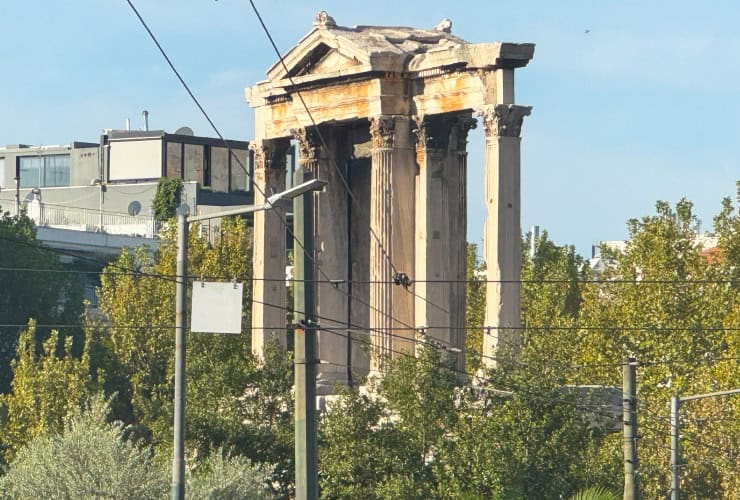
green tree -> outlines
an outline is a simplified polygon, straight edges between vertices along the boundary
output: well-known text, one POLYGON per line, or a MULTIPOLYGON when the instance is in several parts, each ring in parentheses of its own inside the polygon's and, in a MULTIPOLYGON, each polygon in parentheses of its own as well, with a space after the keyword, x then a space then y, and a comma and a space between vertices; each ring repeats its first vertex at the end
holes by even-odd
POLYGON ((572 493, 588 483, 590 470, 585 468, 593 448, 599 443, 600 436, 588 428, 587 415, 577 412, 574 399, 561 392, 558 378, 544 378, 540 370, 491 372, 491 387, 506 387, 511 393, 506 396, 483 387, 459 387, 456 373, 433 348, 424 348, 418 357, 403 356, 391 363, 389 372, 371 396, 346 393, 323 417, 321 422, 320 471, 323 498, 554 498, 572 493))
MULTIPOLYGON (((255 358, 251 351, 250 323, 251 285, 251 235, 244 219, 224 220, 212 243, 200 236, 195 228, 190 232, 188 266, 191 276, 225 280, 239 279, 246 282, 241 335, 188 334, 186 430, 186 448, 197 456, 207 456, 210 450, 222 447, 244 455, 257 462, 274 464, 274 482, 285 496, 292 489, 292 364, 286 352, 274 346, 267 350, 264 361, 255 358)), ((176 252, 174 227, 163 232, 159 250, 152 255, 145 249, 123 252, 118 260, 104 271, 101 281, 99 308, 107 322, 99 359, 103 360, 102 380, 107 393, 118 392, 122 402, 116 406, 116 416, 132 426, 133 431, 150 442, 160 456, 171 456, 174 361, 174 312, 176 252)))
POLYGON ((31 321, 28 328, 22 332, 17 349, 17 357, 12 363, 13 374, 12 389, 9 394, 0 395, 0 407, 5 418, 0 418, 0 442, 2 446, 0 458, 7 463, 12 461, 17 452, 30 440, 62 430, 67 415, 77 409, 86 401, 92 386, 92 381, 89 370, 89 358, 87 348, 81 358, 74 357, 72 353, 72 338, 61 339, 57 332, 53 331, 43 343, 41 352, 37 353, 35 342, 36 332, 35 322, 31 321))
POLYGON ((465 318, 466 336, 466 352, 465 361, 467 371, 473 373, 481 367, 481 355, 483 343, 483 331, 481 327, 485 322, 486 279, 485 270, 485 264, 477 255, 478 248, 476 244, 468 243, 466 247, 466 314, 465 318))
MULTIPOLYGON (((0 308, 5 326, 0 327, 0 394, 9 392, 12 377, 10 363, 15 354, 20 331, 27 325, 30 319, 34 319, 40 324, 76 324, 82 311, 82 287, 74 274, 65 273, 56 255, 36 239, 36 229, 32 220, 24 215, 13 216, 0 212, 0 280, 4 289, 13 292, 0 294, 0 308)), ((79 356, 82 347, 81 330, 69 329, 63 331, 63 335, 75 338, 73 352, 79 356)), ((35 330, 37 344, 50 334, 48 329, 39 328, 35 330)))
MULTIPOLYGON (((669 491, 668 456, 669 431, 667 406, 671 396, 704 393, 738 386, 737 363, 737 328, 740 324, 735 312, 738 296, 733 277, 736 270, 738 216, 730 201, 726 200, 714 226, 720 246, 708 253, 698 240, 692 204, 684 198, 673 208, 666 202, 656 203, 656 214, 628 221, 629 238, 624 252, 601 251, 614 265, 584 290, 576 327, 567 332, 568 354, 559 359, 568 364, 584 365, 583 369, 569 370, 569 383, 621 384, 621 368, 615 365, 627 354, 645 362, 638 371, 638 428, 640 432, 640 474, 644 497, 662 497, 669 491)), ((723 498, 737 491, 736 459, 730 451, 740 443, 740 433, 735 418, 740 415, 738 403, 727 398, 714 401, 697 401, 686 405, 685 410, 691 416, 684 425, 684 457, 689 466, 682 469, 683 489, 688 496, 723 498)), ((613 452, 608 460, 616 459, 619 447, 612 447, 613 452)))
POLYGON ((126 427, 120 422, 107 423, 106 419, 109 412, 108 404, 101 396, 93 398, 88 408, 83 411, 76 410, 60 432, 35 437, 20 451, 4 477, 0 478, 0 497, 14 499, 40 498, 71 499, 87 498, 92 499, 114 498, 119 499, 163 499, 169 487, 167 472, 151 462, 151 451, 126 438, 126 427))
POLYGON ((572 346, 561 341, 575 326, 581 307, 584 284, 590 277, 588 266, 572 247, 556 245, 549 237, 548 232, 544 231, 536 241, 534 255, 524 252, 522 262, 521 315, 523 328, 522 335, 523 345, 522 360, 529 362, 546 361, 550 363, 560 362, 567 363, 573 355, 572 346))
POLYGON ((255 465, 243 456, 230 456, 222 450, 216 450, 200 463, 195 471, 188 475, 186 489, 188 497, 196 499, 209 500, 226 500, 249 499, 259 500, 273 498, 267 483, 271 473, 266 466, 255 465))

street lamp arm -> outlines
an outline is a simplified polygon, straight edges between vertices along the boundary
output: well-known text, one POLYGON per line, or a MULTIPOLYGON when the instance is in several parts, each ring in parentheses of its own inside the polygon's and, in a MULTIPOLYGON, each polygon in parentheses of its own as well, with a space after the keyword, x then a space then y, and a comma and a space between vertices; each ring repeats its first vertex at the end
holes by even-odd
POLYGON ((680 402, 684 402, 692 400, 703 399, 712 397, 727 396, 727 395, 740 394, 740 388, 730 390, 714 392, 710 393, 695 395, 680 397, 678 398, 680 402))
POLYGON ((219 218, 229 216, 241 215, 258 211, 269 210, 272 206, 268 204, 263 204, 259 205, 251 205, 233 209, 227 210, 206 214, 186 217, 188 223, 219 218))
POLYGON ((187 223, 230 216, 242 215, 259 211, 265 211, 274 208, 274 205, 281 200, 288 200, 293 199, 307 192, 320 190, 327 185, 327 181, 317 179, 313 179, 281 192, 275 194, 268 197, 266 203, 258 205, 251 205, 202 215, 188 216, 187 223))
POLYGON ((309 191, 318 191, 328 184, 328 181, 317 179, 311 179, 311 180, 304 182, 286 190, 267 197, 267 203, 270 207, 277 202, 284 199, 293 199, 309 191))

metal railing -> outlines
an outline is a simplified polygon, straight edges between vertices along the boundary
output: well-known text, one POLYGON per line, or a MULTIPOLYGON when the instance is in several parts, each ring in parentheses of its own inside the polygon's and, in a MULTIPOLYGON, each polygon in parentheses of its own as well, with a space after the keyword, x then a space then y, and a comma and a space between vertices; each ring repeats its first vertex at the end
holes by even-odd
MULTIPOLYGON (((81 231, 100 232, 119 235, 138 236, 152 238, 158 234, 161 224, 152 216, 137 215, 133 216, 128 214, 102 211, 93 209, 76 208, 47 204, 35 200, 26 203, 22 203, 20 209, 40 227, 58 228, 81 231)), ((15 205, 7 207, 2 207, 3 211, 15 215, 17 211, 15 205)))

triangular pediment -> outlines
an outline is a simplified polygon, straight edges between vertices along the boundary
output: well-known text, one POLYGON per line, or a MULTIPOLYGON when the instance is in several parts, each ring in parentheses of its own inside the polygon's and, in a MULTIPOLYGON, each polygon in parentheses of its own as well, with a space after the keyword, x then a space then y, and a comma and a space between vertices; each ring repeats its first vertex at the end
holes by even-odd
POLYGON ((268 71, 267 75, 269 80, 274 82, 288 78, 302 77, 310 75, 314 75, 320 78, 322 74, 329 76, 339 73, 343 74, 360 72, 370 69, 370 59, 367 53, 352 43, 335 36, 331 36, 326 30, 316 29, 302 40, 282 58, 285 65, 279 61, 268 71))

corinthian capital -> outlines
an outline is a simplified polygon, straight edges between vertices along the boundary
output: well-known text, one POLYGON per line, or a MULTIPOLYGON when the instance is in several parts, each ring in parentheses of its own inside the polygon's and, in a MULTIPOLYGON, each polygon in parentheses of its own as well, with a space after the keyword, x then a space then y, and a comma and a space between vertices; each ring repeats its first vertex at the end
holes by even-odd
POLYGON ((458 152, 466 152, 467 140, 469 131, 477 127, 477 122, 475 118, 467 114, 458 117, 452 130, 453 137, 452 144, 456 147, 458 152))
POLYGON ((314 128, 300 128, 298 129, 291 129, 291 133, 298 143, 299 157, 299 163, 303 166, 309 168, 312 172, 318 160, 320 145, 317 132, 314 128))
POLYGON ((524 117, 531 113, 532 106, 522 106, 511 104, 498 104, 500 105, 490 106, 483 109, 478 112, 478 116, 482 116, 486 137, 519 137, 524 117))
POLYGON ((254 154, 254 170, 258 172, 273 168, 283 168, 285 165, 285 157, 286 151, 289 146, 289 142, 281 140, 267 140, 259 143, 254 143, 250 144, 249 148, 254 154))
POLYGON ((382 115, 382 116, 371 118, 370 123, 370 130, 372 142, 374 148, 384 148, 389 149, 393 147, 395 131, 395 121, 393 117, 382 115))

